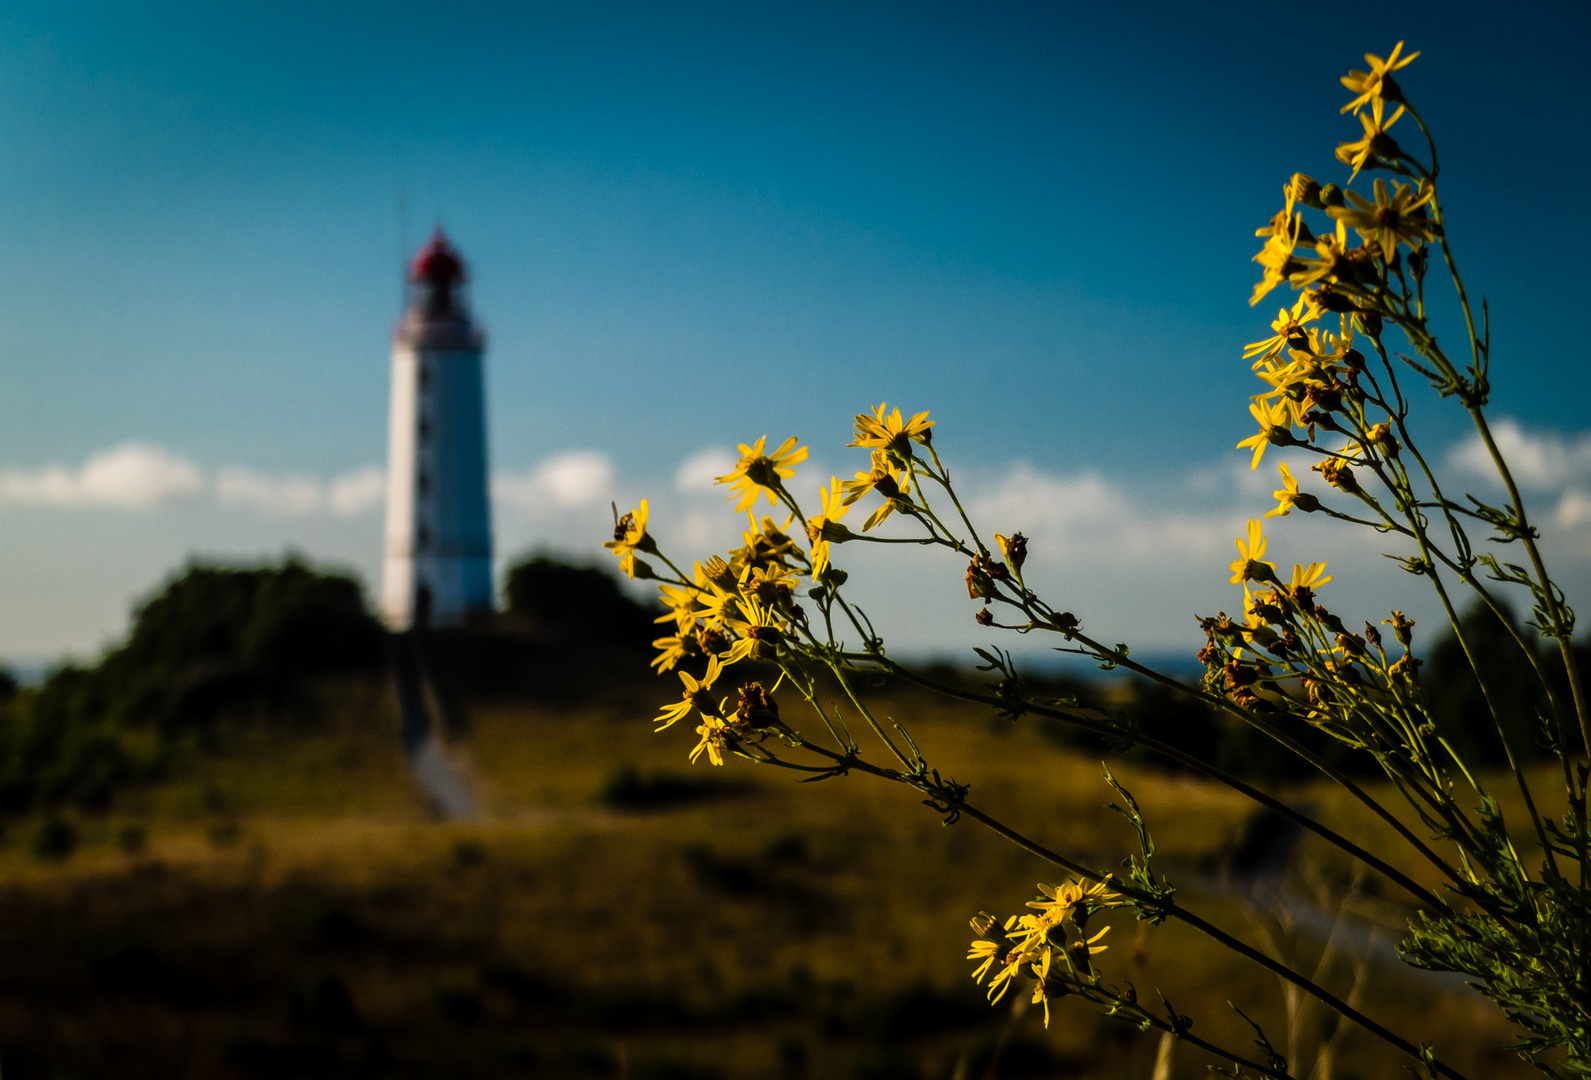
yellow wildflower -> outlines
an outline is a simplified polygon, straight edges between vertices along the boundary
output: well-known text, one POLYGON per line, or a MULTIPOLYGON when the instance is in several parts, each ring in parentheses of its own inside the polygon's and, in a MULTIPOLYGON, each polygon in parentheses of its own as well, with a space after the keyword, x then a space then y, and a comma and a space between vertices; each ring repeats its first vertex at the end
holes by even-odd
MULTIPOLYGON (((991 1003, 997 1003, 1011 986, 1027 956, 1024 950, 1013 949, 1006 952, 1003 958, 1003 965, 991 978, 987 997, 991 1003)), ((969 959, 973 958, 969 953, 969 959)))
POLYGON ((1385 60, 1373 54, 1364 54, 1371 71, 1350 70, 1349 74, 1341 78, 1342 84, 1357 96, 1339 111, 1345 113, 1361 109, 1366 103, 1383 100, 1403 101, 1400 89, 1391 77, 1391 73, 1409 65, 1421 54, 1415 52, 1399 59, 1404 42, 1399 41, 1390 55, 1385 60))
POLYGON ((1001 941, 980 939, 972 942, 967 959, 982 961, 973 974, 974 982, 981 982, 996 961, 1007 949, 1001 941))
POLYGON ((723 666, 717 657, 710 657, 703 678, 699 681, 686 671, 678 674, 684 685, 681 700, 665 707, 654 721, 657 732, 666 729, 688 714, 694 708, 707 715, 718 711, 709 693, 710 688, 719 676, 723 666))
POLYGON ((694 634, 690 632, 690 628, 681 628, 679 635, 657 639, 652 642, 653 647, 659 650, 657 656, 650 662, 650 666, 656 668, 659 674, 674 669, 681 661, 693 656, 701 655, 701 650, 694 634))
POLYGON ((910 455, 909 442, 914 441, 927 445, 931 440, 930 428, 936 423, 927 419, 929 412, 925 411, 914 415, 909 421, 903 421, 899 407, 886 415, 887 403, 881 402, 871 414, 859 414, 854 417, 856 439, 849 446, 890 450, 903 460, 910 455))
POLYGON ((1304 336, 1305 325, 1319 317, 1321 312, 1312 302, 1311 294, 1303 293, 1298 297, 1291 310, 1279 309, 1277 318, 1271 323, 1272 337, 1246 345, 1243 354, 1244 359, 1258 357, 1253 366, 1256 371, 1265 360, 1279 355, 1283 349, 1308 340, 1304 336))
POLYGON ((829 548, 831 543, 842 543, 853 538, 854 534, 840 521, 848 512, 850 503, 844 500, 844 489, 837 477, 831 477, 830 485, 820 490, 821 513, 809 519, 805 525, 811 549, 811 576, 818 579, 829 566, 830 557, 829 548))
POLYGON ((1390 195, 1385 181, 1378 177, 1374 183, 1374 203, 1353 191, 1344 192, 1350 205, 1328 208, 1328 214, 1354 228, 1366 245, 1379 248, 1384 259, 1390 263, 1400 242, 1414 248, 1435 239, 1435 223, 1425 216, 1424 207, 1434 195, 1434 188, 1422 180, 1419 190, 1402 183, 1396 183, 1390 195))
POLYGON ((698 562, 695 573, 697 580, 695 588, 684 588, 665 583, 659 586, 660 600, 670 610, 654 619, 654 623, 663 623, 673 620, 682 634, 688 631, 695 622, 696 599, 698 594, 707 584, 698 562))
POLYGON ((1086 905, 1090 908, 1104 906, 1110 902, 1118 899, 1118 895, 1112 891, 1102 882, 1094 882, 1085 886, 1080 882, 1071 882, 1058 885, 1038 883, 1038 888, 1042 894, 1040 898, 1027 902, 1026 906, 1037 909, 1060 922, 1073 918, 1078 908, 1086 905))
POLYGON ((712 765, 720 766, 724 765, 724 751, 729 748, 729 744, 732 733, 723 717, 703 715, 703 723, 696 728, 701 740, 689 755, 689 761, 694 764, 705 750, 712 765))
POLYGON ((759 603, 754 597, 742 596, 738 605, 743 613, 743 618, 727 617, 725 622, 741 636, 725 655, 724 662, 726 666, 747 658, 756 659, 770 659, 784 637, 785 622, 772 605, 759 603))
POLYGON ((1312 562, 1306 566, 1301 564, 1295 564, 1290 585, 1291 589, 1295 591, 1302 588, 1313 590, 1333 580, 1334 576, 1325 574, 1326 564, 1322 562, 1312 562))
POLYGON ((1296 238, 1285 234, 1270 236, 1262 250, 1251 260, 1261 265, 1264 272, 1261 281, 1255 285, 1249 304, 1253 306, 1273 289, 1287 280, 1299 265, 1293 256, 1296 238))
POLYGON ((1262 397, 1251 400, 1250 412, 1260 425, 1260 432, 1237 444, 1237 448, 1253 448, 1251 471, 1257 468, 1267 445, 1287 445, 1296 442, 1289 429, 1291 421, 1290 412, 1285 402, 1270 403, 1262 397))
POLYGON ((1037 961, 1030 966, 1035 982, 1031 1004, 1043 1004, 1043 1022, 1046 1030, 1050 1021, 1049 1000, 1050 996, 1048 984, 1053 950, 1047 948, 1042 950, 1037 961))
POLYGON ((854 480, 842 482, 841 487, 844 492, 843 504, 847 506, 853 504, 874 489, 886 499, 885 504, 873 512, 863 524, 863 532, 870 531, 896 510, 909 511, 912 506, 909 496, 910 482, 907 474, 890 461, 886 451, 874 450, 872 457, 872 467, 870 472, 856 472, 854 480))
POLYGON ((1298 504, 1303 495, 1300 491, 1296 480, 1291 473, 1287 463, 1279 463, 1279 471, 1282 478, 1283 488, 1273 492, 1273 497, 1278 500, 1278 505, 1263 516, 1287 516, 1293 507, 1298 504))
POLYGON ((786 531, 795 517, 792 513, 782 525, 776 525, 771 517, 764 515, 759 526, 743 532, 744 546, 731 552, 730 566, 737 576, 743 577, 747 567, 790 567, 789 559, 797 553, 797 545, 786 531))
POLYGON ((1400 105, 1389 119, 1384 118, 1384 101, 1378 97, 1373 100, 1370 114, 1361 111, 1357 114, 1363 128, 1361 139, 1351 143, 1340 144, 1336 151, 1336 158, 1341 162, 1352 166, 1351 181, 1363 167, 1373 167, 1376 160, 1394 160, 1402 155, 1400 147, 1387 131, 1406 111, 1405 107, 1400 105))
POLYGON ((742 595, 754 598, 764 605, 777 606, 790 601, 799 582, 799 576, 795 570, 775 564, 760 566, 747 566, 741 573, 740 590, 742 595))
POLYGON ((877 489, 885 498, 894 498, 909 493, 909 480, 904 471, 889 461, 886 455, 876 449, 871 456, 871 467, 869 471, 855 473, 853 480, 841 482, 841 487, 844 494, 843 504, 849 506, 858 501, 870 491, 877 489))
POLYGON ((1235 584, 1253 580, 1269 580, 1273 575, 1275 564, 1261 561, 1268 543, 1262 532, 1262 522, 1258 519, 1250 519, 1247 528, 1247 541, 1239 537, 1235 542, 1241 556, 1230 565, 1233 575, 1229 582, 1235 584))
POLYGON ((696 601, 700 606, 693 613, 694 617, 704 620, 711 626, 719 626, 725 623, 739 605, 738 582, 734 583, 734 590, 723 588, 715 580, 708 583, 708 588, 696 592, 696 601))
POLYGON ((770 455, 765 453, 766 435, 751 445, 739 444, 741 457, 732 473, 717 478, 718 483, 732 484, 731 499, 738 497, 736 513, 747 511, 756 504, 759 494, 764 495, 770 505, 777 505, 777 494, 784 480, 796 475, 793 466, 806 459, 809 452, 808 447, 797 447, 798 438, 792 436, 770 455))
POLYGON ((1315 255, 1299 261, 1298 267, 1288 278, 1296 289, 1321 281, 1353 281, 1357 275, 1348 250, 1346 230, 1342 222, 1338 221, 1335 232, 1317 237, 1315 244, 1315 255))
POLYGON ((614 540, 604 543, 604 547, 610 549, 620 560, 621 571, 633 579, 646 579, 654 577, 650 567, 643 561, 636 559, 636 552, 656 553, 658 549, 655 542, 647 531, 649 512, 648 500, 642 498, 637 509, 618 517, 615 505, 615 519, 614 540))

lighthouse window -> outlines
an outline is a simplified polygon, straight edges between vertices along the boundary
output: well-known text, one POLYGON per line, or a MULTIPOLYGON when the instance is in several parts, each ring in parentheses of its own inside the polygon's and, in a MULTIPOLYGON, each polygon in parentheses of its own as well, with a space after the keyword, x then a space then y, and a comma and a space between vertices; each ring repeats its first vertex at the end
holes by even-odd
POLYGON ((422 416, 419 421, 418 428, 419 439, 423 442, 429 439, 431 429, 431 424, 428 417, 422 416))
POLYGON ((431 374, 429 366, 422 364, 419 369, 419 384, 422 389, 428 388, 431 380, 431 374))
POLYGON ((423 496, 428 493, 430 482, 428 473, 422 471, 418 473, 416 480, 416 487, 419 494, 423 496))
POLYGON ((430 537, 428 528, 424 524, 417 526, 416 533, 415 546, 418 551, 425 551, 429 549, 430 543, 430 537))

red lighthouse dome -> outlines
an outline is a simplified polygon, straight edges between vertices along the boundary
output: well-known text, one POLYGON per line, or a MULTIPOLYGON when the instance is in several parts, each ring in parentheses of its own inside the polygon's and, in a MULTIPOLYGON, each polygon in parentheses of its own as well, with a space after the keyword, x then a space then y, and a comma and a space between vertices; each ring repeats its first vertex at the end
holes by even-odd
POLYGON ((410 281, 416 284, 426 284, 435 289, 450 290, 455 286, 467 280, 464 264, 448 241, 439 225, 431 237, 415 256, 410 266, 410 281))
POLYGON ((430 238, 414 257, 408 269, 408 308, 397 329, 397 338, 419 347, 442 348, 481 348, 481 335, 472 322, 464 292, 468 277, 465 264, 438 225, 430 238))

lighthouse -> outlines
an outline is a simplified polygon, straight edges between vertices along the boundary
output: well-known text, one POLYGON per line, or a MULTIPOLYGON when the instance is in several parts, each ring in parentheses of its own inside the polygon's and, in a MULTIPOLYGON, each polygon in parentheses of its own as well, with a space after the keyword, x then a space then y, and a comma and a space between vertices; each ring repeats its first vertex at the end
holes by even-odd
POLYGON ((394 333, 390 408, 387 511, 381 612, 390 629, 458 625, 493 609, 492 559, 484 417, 483 336, 472 320, 466 299, 466 267, 439 228, 414 258, 408 273, 406 309, 394 333))

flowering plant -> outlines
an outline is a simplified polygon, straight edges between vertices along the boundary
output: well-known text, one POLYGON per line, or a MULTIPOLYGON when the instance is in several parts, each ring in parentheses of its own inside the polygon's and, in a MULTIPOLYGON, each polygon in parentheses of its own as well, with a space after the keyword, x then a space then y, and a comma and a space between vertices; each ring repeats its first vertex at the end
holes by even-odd
POLYGON ((748 445, 725 482, 749 524, 741 547, 683 569, 647 533, 647 503, 618 520, 611 548, 634 579, 658 579, 673 633, 656 641, 659 671, 678 669, 683 694, 656 717, 659 731, 694 718, 698 740, 689 756, 722 766, 730 755, 821 780, 861 772, 912 788, 948 823, 971 818, 1069 875, 1041 888, 1027 915, 974 917, 971 958, 993 1001, 1029 979, 1035 1005, 1074 995, 1142 1028, 1195 1044, 1225 1060, 1231 1075, 1291 1076, 1288 1063, 1256 1024, 1258 1054, 1223 1047, 1193 1032, 1190 1018, 1141 1000, 1130 983, 1112 981, 1093 958, 1105 948, 1095 917, 1113 910, 1153 925, 1175 919, 1243 956, 1397 1049, 1428 1077, 1461 1075, 1430 1046, 1400 1035, 1268 952, 1221 929, 1185 903, 1155 864, 1155 844, 1136 799, 1105 770, 1140 844, 1121 872, 1105 872, 1040 844, 974 803, 970 787, 934 768, 904 723, 879 720, 857 689, 880 672, 1011 717, 1043 716, 1153 752, 1226 785, 1303 827, 1409 896, 1414 914, 1399 952, 1413 966, 1461 973, 1519 1027, 1518 1052, 1551 1075, 1591 1075, 1591 903, 1586 798, 1591 719, 1570 644, 1575 618, 1550 576, 1518 489, 1487 423, 1491 338, 1484 304, 1477 318, 1450 248, 1434 139, 1393 76, 1416 58, 1399 47, 1343 78, 1363 134, 1335 151, 1350 172, 1344 187, 1295 174, 1284 187, 1284 205, 1264 228, 1253 305, 1285 283, 1298 294, 1243 355, 1265 387, 1248 404, 1259 430, 1241 442, 1256 469, 1272 445, 1315 456, 1323 493, 1306 492, 1285 462, 1270 518, 1310 512, 1402 539, 1401 565, 1432 588, 1485 694, 1528 822, 1510 822, 1484 783, 1454 749, 1421 690, 1412 621, 1397 609, 1356 631, 1318 595, 1332 579, 1320 561, 1295 565, 1285 577, 1270 560, 1261 518, 1250 521, 1229 579, 1244 589, 1241 615, 1202 618, 1204 680, 1187 685, 1090 634, 1082 618, 1049 600, 1024 574, 1029 538, 982 531, 963 510, 925 411, 908 417, 884 404, 856 417, 853 446, 869 453, 867 468, 823 488, 816 513, 800 504, 787 483, 808 453, 793 437, 769 453, 765 438, 748 445), (985 690, 949 683, 893 658, 867 615, 851 601, 833 548, 851 542, 944 547, 966 560, 965 583, 980 627, 1058 637, 1064 649, 1194 695, 1278 742, 1366 806, 1426 870, 1406 872, 1294 806, 1109 714, 1036 692, 1005 650, 975 650, 992 679, 985 690), (1564 670, 1561 685, 1522 631, 1503 621, 1548 703, 1538 725, 1563 783, 1558 814, 1543 813, 1479 659, 1456 610, 1459 589, 1501 614, 1508 591, 1529 595, 1535 632, 1556 643, 1564 670), (1450 497, 1406 426, 1418 382, 1467 411, 1508 495, 1501 506, 1450 497), (1404 803, 1390 807, 1312 748, 1311 729, 1374 761, 1404 803), (1455 359, 1438 341, 1427 316, 1426 285, 1446 275, 1463 314, 1465 355, 1455 359), (784 688, 803 699, 818 733, 785 716, 774 694, 784 688), (732 679, 735 667, 756 660, 778 671, 774 685, 732 679), (1406 150, 1390 132, 1406 116, 1420 135, 1421 151, 1406 150), (883 757, 867 756, 845 714, 869 729, 883 757), (1474 546, 1476 527, 1501 551, 1519 551, 1513 562, 1474 546), (863 500, 877 501, 857 531, 844 519, 863 500), (1368 194, 1348 187, 1364 173, 1377 173, 1368 194), (876 530, 892 518, 904 531, 888 536, 876 530), (756 515, 762 501, 785 518, 756 515))

